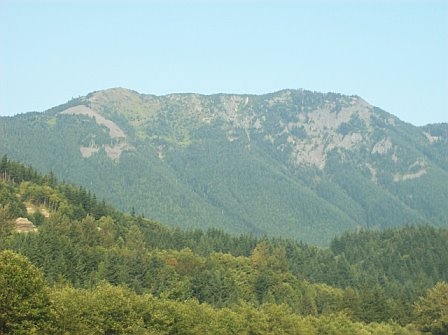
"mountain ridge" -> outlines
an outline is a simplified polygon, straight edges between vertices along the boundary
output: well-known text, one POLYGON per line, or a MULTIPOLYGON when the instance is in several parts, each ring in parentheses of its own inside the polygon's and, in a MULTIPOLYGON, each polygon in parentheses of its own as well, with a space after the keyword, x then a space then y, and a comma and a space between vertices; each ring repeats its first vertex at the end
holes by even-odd
POLYGON ((446 126, 442 124, 415 127, 355 96, 288 89, 262 95, 214 94, 210 95, 188 94, 149 95, 122 88, 91 92, 40 114, 26 114, 10 118, 0 118, 0 129, 5 140, 0 144, 0 152, 35 166, 43 171, 53 170, 67 180, 83 184, 122 209, 141 208, 146 215, 164 223, 186 227, 219 227, 231 232, 245 232, 292 237, 313 243, 326 244, 336 234, 365 227, 373 229, 416 224, 448 225, 445 207, 448 202, 448 166, 446 126), (49 148, 51 153, 43 152, 42 148, 49 148))

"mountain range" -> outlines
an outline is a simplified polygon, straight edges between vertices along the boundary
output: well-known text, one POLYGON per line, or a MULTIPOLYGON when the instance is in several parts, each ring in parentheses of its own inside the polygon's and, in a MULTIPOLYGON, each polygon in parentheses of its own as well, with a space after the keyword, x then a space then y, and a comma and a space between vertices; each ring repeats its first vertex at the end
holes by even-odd
POLYGON ((87 94, 41 113, 36 112, 0 118, 0 154, 32 165, 42 171, 52 171, 66 181, 84 185, 106 200, 127 211, 137 211, 148 217, 173 226, 188 228, 218 227, 228 232, 286 237, 326 246, 333 237, 343 232, 364 229, 379 229, 419 224, 429 224, 442 227, 448 226, 448 124, 444 123, 417 127, 407 123, 356 96, 298 90, 284 90, 264 95, 224 94, 207 95, 191 94, 148 95, 122 88, 115 88, 87 94))

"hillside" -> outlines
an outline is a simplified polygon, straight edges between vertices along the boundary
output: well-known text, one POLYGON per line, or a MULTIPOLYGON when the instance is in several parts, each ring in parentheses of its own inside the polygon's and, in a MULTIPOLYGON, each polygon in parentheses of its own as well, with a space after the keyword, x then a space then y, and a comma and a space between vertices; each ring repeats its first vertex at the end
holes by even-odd
POLYGON ((0 315, 1 333, 26 334, 32 333, 59 334, 285 334, 421 334, 421 331, 442 334, 448 329, 448 321, 445 315, 448 273, 448 230, 426 226, 387 230, 383 232, 364 231, 346 234, 332 241, 330 249, 321 249, 291 240, 259 238, 247 235, 233 236, 216 229, 205 231, 193 230, 187 231, 167 227, 139 216, 123 213, 96 199, 95 195, 81 187, 58 182, 53 174, 42 175, 29 168, 3 157, 0 167, 0 315), (17 232, 16 217, 25 217, 37 226, 37 231, 17 232))
POLYGON ((91 93, 44 112, 0 118, 0 154, 28 163, 43 171, 52 171, 66 181, 75 182, 91 189, 100 197, 127 211, 137 209, 146 216, 173 226, 188 228, 220 228, 227 232, 289 237, 319 245, 328 245, 332 238, 341 232, 369 228, 379 229, 417 224, 430 224, 441 227, 448 226, 448 140, 446 123, 418 128, 406 123, 357 97, 330 93, 326 94, 301 90, 285 90, 260 96, 220 94, 207 96, 196 94, 147 95, 120 88, 91 93))

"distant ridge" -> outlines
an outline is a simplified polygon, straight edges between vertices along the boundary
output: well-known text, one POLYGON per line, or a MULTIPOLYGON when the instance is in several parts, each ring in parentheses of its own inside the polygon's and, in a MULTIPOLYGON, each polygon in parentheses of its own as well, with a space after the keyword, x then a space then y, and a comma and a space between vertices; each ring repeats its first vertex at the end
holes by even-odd
POLYGON ((42 113, 31 113, 0 119, 0 153, 32 165, 43 171, 53 171, 63 178, 86 186, 124 210, 141 209, 146 216, 171 225, 185 227, 218 227, 233 233, 249 232, 262 235, 289 237, 325 246, 337 234, 362 228, 378 229, 418 224, 448 226, 448 125, 444 124, 415 127, 355 96, 299 90, 285 90, 263 95, 216 94, 212 95, 188 94, 149 95, 122 88, 114 88, 88 94, 42 113))

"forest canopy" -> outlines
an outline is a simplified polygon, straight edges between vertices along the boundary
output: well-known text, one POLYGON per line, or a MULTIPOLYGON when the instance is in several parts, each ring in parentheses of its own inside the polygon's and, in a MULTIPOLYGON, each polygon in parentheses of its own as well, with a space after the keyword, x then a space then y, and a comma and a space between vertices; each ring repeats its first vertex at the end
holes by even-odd
POLYGON ((5 155, 0 166, 0 278, 0 332, 6 334, 298 334, 446 334, 448 322, 448 230, 427 226, 348 233, 334 239, 329 248, 320 248, 292 240, 227 234, 218 229, 200 230, 185 230, 170 228, 133 213, 123 213, 106 204, 86 189, 57 181, 53 174, 41 175, 31 168, 8 160, 5 155), (20 216, 26 217, 37 226, 37 232, 20 233, 15 230, 14 220, 20 216))

